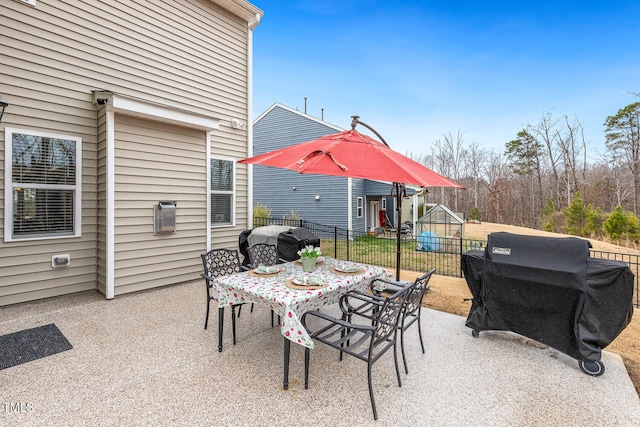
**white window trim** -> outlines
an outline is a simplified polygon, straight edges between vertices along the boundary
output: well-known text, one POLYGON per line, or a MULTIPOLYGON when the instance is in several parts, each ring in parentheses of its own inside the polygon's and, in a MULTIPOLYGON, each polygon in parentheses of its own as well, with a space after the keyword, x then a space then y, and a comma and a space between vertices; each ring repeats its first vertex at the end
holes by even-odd
POLYGON ((236 223, 236 210, 237 188, 236 176, 237 166, 236 159, 228 157, 215 155, 209 155, 207 162, 207 216, 210 228, 218 228, 235 227, 236 223), (233 188, 231 191, 215 191, 211 190, 211 160, 216 160, 231 161, 233 170, 232 172, 233 188), (217 224, 211 222, 211 194, 231 194, 231 223, 217 224))
POLYGON ((381 208, 382 210, 386 210, 387 208, 387 203, 386 203, 387 201, 385 197, 382 197, 381 200, 381 208))
POLYGON ((356 217, 358 218, 362 218, 364 215, 364 201, 363 197, 357 197, 356 202, 356 217))
POLYGON ((27 5, 34 6, 35 8, 36 4, 36 0, 18 0, 19 2, 29 4, 27 5))
POLYGON ((74 238, 81 237, 82 217, 82 138, 68 135, 62 135, 44 132, 12 128, 5 128, 5 160, 4 227, 4 242, 10 242, 44 240, 74 238), (20 133, 42 137, 71 140, 76 141, 76 176, 74 208, 74 234, 54 235, 27 236, 13 237, 13 191, 14 185, 12 177, 12 135, 15 133, 20 133))

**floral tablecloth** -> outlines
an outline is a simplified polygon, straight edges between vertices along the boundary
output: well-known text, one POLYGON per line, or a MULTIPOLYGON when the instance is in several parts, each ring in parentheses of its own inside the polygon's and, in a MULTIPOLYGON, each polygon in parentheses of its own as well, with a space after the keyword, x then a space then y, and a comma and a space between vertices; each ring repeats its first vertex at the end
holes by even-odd
MULTIPOLYGON (((362 272, 355 274, 339 274, 327 270, 319 265, 312 274, 324 278, 328 285, 320 289, 314 290, 309 289, 301 290, 290 289, 275 276, 269 276, 261 277, 245 272, 219 278, 215 281, 214 292, 218 300, 218 307, 221 308, 240 303, 257 303, 265 305, 280 315, 281 319, 281 332, 283 336, 296 343, 314 349, 314 343, 303 326, 300 320, 305 312, 318 309, 326 305, 337 303, 341 296, 353 289, 364 290, 369 288, 371 282, 378 278, 392 278, 391 274, 381 267, 366 264, 350 263, 361 268, 362 272)), ((292 272, 288 274, 288 280, 303 273, 302 266, 291 261, 292 272)))

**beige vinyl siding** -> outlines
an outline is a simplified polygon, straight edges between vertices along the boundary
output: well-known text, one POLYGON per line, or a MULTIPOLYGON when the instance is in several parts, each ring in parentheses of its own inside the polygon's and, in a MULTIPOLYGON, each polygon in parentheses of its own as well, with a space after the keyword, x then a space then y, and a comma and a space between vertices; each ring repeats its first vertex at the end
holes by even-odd
MULTIPOLYGON (((82 233, 80 238, 70 238, 7 242, 0 240, 0 306, 92 289, 96 288, 96 245, 97 229, 96 225, 97 203, 95 172, 96 168, 95 147, 95 127, 87 129, 83 126, 71 126, 56 122, 44 122, 47 126, 24 126, 24 130, 34 130, 82 137, 83 168, 82 173, 82 233), (57 254, 70 254, 71 262, 69 267, 52 269, 51 257, 57 254)), ((0 234, 4 234, 4 214, 11 215, 2 208, 0 212, 0 234)), ((4 166, 4 132, 0 132, 2 138, 0 156, 0 165, 4 166)), ((4 207, 4 178, 0 192, 1 206, 4 207)))
MULTIPOLYGON (((231 227, 227 226, 220 227, 216 226, 212 227, 211 232, 211 248, 238 248, 239 234, 248 228, 247 214, 248 210, 248 194, 244 189, 248 186, 247 172, 248 170, 247 165, 236 163, 236 181, 235 186, 236 190, 235 199, 235 226, 231 227)), ((239 131, 231 128, 222 128, 212 131, 210 136, 211 154, 212 157, 221 156, 224 158, 231 158, 239 160, 247 157, 247 147, 244 139, 244 132, 239 131)))
POLYGON ((179 108, 189 109, 199 114, 210 114, 214 110, 220 118, 246 117, 247 63, 247 23, 207 1, 154 1, 152 10, 147 2, 66 2, 42 0, 38 2, 38 8, 28 8, 16 2, 8 2, 7 6, 16 11, 6 25, 21 36, 3 47, 3 61, 6 66, 26 69, 26 78, 30 79, 30 69, 35 72, 32 81, 44 81, 37 73, 38 68, 45 67, 49 82, 62 87, 79 88, 104 89, 179 108), (175 25, 185 18, 190 25, 175 25), (43 46, 42 39, 47 39, 47 45, 43 46))
MULTIPOLYGON (((82 238, 0 243, 0 306, 88 289, 106 290, 106 222, 107 172, 104 109, 93 104, 93 90, 104 90, 219 120, 221 128, 217 133, 216 152, 246 158, 247 132, 230 128, 230 119, 238 119, 248 126, 247 93, 247 22, 207 0, 93 1, 38 0, 35 8, 16 1, 3 1, 0 8, 2 65, 0 69, 0 92, 10 104, 2 120, 2 126, 81 137, 83 142, 82 238), (71 253, 71 267, 51 269, 51 255, 71 253)), ((118 121, 116 142, 131 140, 133 145, 117 145, 116 166, 116 294, 199 277, 199 254, 206 249, 206 143, 205 132, 173 127, 143 120, 122 123, 122 117, 118 121), (148 240, 138 238, 153 230, 152 202, 172 198, 166 194, 177 194, 179 222, 177 235, 148 240), (161 165, 166 157, 184 167, 174 171, 175 179, 166 181, 161 165), (166 134, 176 134, 179 141, 188 140, 189 156, 169 144, 166 134), (171 254, 159 254, 156 245, 159 241, 171 243, 171 254), (141 134, 158 130, 153 142, 138 140, 141 134), (149 194, 147 181, 163 182, 162 191, 156 185, 149 194), (164 262, 176 262, 170 274, 165 272, 164 262), (198 165, 200 177, 191 169, 195 161, 198 165), (132 129, 131 123, 142 124, 142 130, 132 129), (144 201, 146 205, 130 207, 137 201, 144 201), (156 165, 142 168, 140 162, 156 165)), ((237 246, 238 233, 246 228, 246 167, 238 167, 237 223, 242 216, 245 225, 212 231, 212 245, 237 246)), ((4 132, 0 132, 0 183, 4 189, 4 132)), ((4 216, 4 192, 0 192, 0 221, 4 216)))
MULTIPOLYGON (((80 238, 47 239, 30 241, 0 242, 0 306, 69 293, 92 289, 96 287, 96 244, 97 230, 95 221, 97 209, 95 187, 95 128, 87 129, 82 126, 70 126, 55 122, 48 122, 48 127, 24 126, 25 130, 36 130, 82 137, 83 151, 82 190, 82 233, 80 238), (70 267, 52 269, 51 264, 51 256, 70 253, 71 261, 70 267)), ((12 213, 0 208, 0 233, 4 233, 4 215, 12 213)), ((2 145, 0 164, 4 167, 4 132, 1 132, 2 145)), ((0 197, 4 207, 4 178, 0 197)))
POLYGON ((206 250, 206 132, 122 115, 116 114, 115 155, 115 295, 180 282, 197 279, 201 271, 200 254, 206 250), (154 205, 161 200, 173 200, 177 201, 176 220, 176 233, 154 236, 154 205))
POLYGON ((14 77, 8 78, 0 74, 0 84, 2 94, 11 100, 9 109, 3 117, 0 135, 0 165, 2 169, 0 186, 0 234, 4 234, 4 216, 13 214, 4 210, 4 170, 5 154, 4 127, 13 127, 25 130, 82 137, 82 236, 77 238, 49 239, 6 243, 0 239, 0 306, 7 305, 92 289, 96 289, 96 244, 97 230, 96 223, 97 205, 96 182, 96 140, 95 109, 92 104, 74 99, 69 91, 66 96, 51 97, 45 86, 27 81, 21 83, 26 88, 18 87, 19 80, 14 77), (52 269, 51 257, 58 254, 70 254, 71 263, 69 267, 52 269), (8 93, 19 93, 19 95, 5 95, 8 93), (85 110, 78 106, 85 105, 85 110))

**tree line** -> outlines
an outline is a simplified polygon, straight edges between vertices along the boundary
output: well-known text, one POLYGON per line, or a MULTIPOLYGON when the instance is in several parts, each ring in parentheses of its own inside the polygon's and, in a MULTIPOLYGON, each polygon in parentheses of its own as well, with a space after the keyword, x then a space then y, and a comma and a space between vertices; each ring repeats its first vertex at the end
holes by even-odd
POLYGON ((640 102, 634 102, 618 110, 616 114, 606 117, 603 124, 606 151, 593 160, 588 160, 583 125, 578 118, 567 115, 555 117, 549 112, 543 114, 537 122, 526 124, 513 140, 506 142, 504 153, 488 149, 475 142, 467 144, 462 132, 444 134, 432 144, 429 154, 406 153, 411 158, 465 186, 467 190, 444 188, 431 188, 427 201, 431 203, 442 203, 457 212, 464 212, 469 219, 523 226, 594 238, 606 237, 614 241, 639 244, 640 232, 638 225, 638 213, 640 201, 640 102))

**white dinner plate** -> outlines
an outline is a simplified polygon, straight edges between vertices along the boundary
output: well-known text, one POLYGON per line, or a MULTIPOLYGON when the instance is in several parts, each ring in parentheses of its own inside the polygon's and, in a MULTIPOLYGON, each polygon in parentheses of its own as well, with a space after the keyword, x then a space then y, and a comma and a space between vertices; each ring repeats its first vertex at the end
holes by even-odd
POLYGON ((297 278, 299 277, 296 277, 292 279, 292 283, 296 284, 294 285, 305 286, 322 286, 322 284, 318 284, 310 282, 305 282, 303 279, 302 281, 297 278))
POLYGON ((355 273, 360 271, 360 268, 358 267, 353 267, 349 266, 344 268, 340 265, 337 265, 333 268, 337 271, 347 273, 355 273))
POLYGON ((252 270, 257 274, 264 275, 268 275, 278 273, 279 271, 277 268, 275 271, 269 272, 266 271, 262 271, 256 268, 256 269, 252 270))

